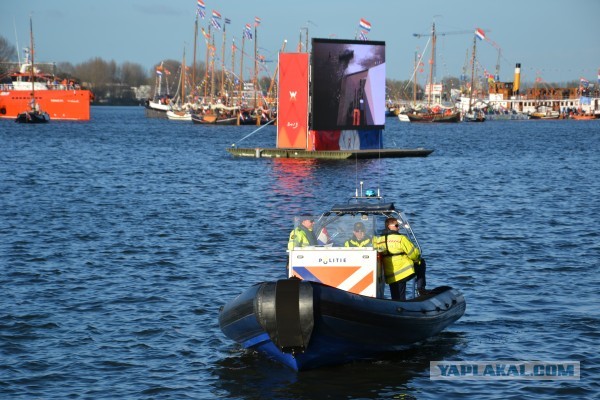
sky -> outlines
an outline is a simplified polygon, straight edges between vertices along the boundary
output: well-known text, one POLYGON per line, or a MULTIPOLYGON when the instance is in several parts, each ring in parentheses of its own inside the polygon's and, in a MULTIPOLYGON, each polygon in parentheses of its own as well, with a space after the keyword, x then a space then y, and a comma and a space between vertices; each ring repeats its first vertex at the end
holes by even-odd
MULTIPOLYGON (((473 45, 473 33, 477 27, 483 29, 488 39, 477 43, 477 57, 479 64, 489 72, 495 71, 500 48, 500 81, 513 81, 515 63, 521 63, 521 81, 567 82, 584 78, 597 83, 600 64, 600 0, 505 0, 500 1, 434 0, 405 1, 401 0, 302 0, 298 1, 266 0, 205 0, 207 17, 199 23, 206 30, 212 9, 231 20, 226 33, 226 66, 231 64, 230 48, 232 37, 241 47, 241 36, 245 24, 253 24, 255 16, 262 19, 257 31, 259 52, 267 59, 265 75, 271 76, 275 71, 277 54, 287 39, 285 51, 296 51, 301 33, 307 30, 310 38, 355 39, 361 17, 371 24, 368 40, 385 41, 387 79, 410 80, 414 66, 415 54, 425 53, 423 71, 417 74, 419 82, 424 82, 428 73, 429 47, 427 36, 413 37, 414 33, 429 34, 434 21, 438 32, 436 74, 438 79, 449 76, 459 77, 473 45)), ((193 52, 196 0, 0 0, 0 36, 21 49, 29 44, 29 16, 33 18, 37 62, 69 62, 75 65, 97 57, 120 64, 128 62, 141 64, 150 74, 154 66, 166 59, 181 60, 184 48, 189 65, 193 52)), ((204 61, 206 49, 204 39, 199 34, 197 60, 204 61)), ((215 37, 220 58, 222 37, 219 32, 215 37)), ((254 45, 247 42, 245 52, 251 54, 254 45)), ((245 66, 249 72, 252 66, 246 57, 245 66)))

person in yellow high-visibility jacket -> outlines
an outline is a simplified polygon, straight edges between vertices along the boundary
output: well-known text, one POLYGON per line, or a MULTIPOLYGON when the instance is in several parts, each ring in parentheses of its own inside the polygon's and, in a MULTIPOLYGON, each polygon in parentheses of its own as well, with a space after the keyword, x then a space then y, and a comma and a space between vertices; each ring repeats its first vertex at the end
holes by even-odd
POLYGON ((368 237, 365 232, 366 229, 364 224, 361 222, 355 222, 353 229, 353 234, 351 238, 347 240, 344 244, 345 247, 368 247, 372 246, 372 238, 368 237))
POLYGON ((291 231, 288 243, 288 250, 291 250, 297 247, 312 246, 318 245, 317 239, 313 230, 314 226, 314 218, 306 216, 301 218, 300 224, 293 230, 291 231))
POLYGON ((420 250, 404 235, 399 232, 399 223, 397 219, 393 218, 387 218, 385 222, 386 228, 381 235, 374 239, 374 246, 382 255, 385 279, 390 288, 391 299, 404 301, 406 298, 406 281, 417 275, 417 288, 420 294, 425 294, 425 261, 421 257, 420 250))

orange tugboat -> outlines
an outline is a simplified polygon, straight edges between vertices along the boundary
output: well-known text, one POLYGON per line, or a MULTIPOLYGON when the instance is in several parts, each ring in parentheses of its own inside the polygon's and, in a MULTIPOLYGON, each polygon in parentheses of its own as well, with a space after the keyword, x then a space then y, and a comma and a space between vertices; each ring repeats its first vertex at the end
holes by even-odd
POLYGON ((0 77, 0 118, 15 120, 23 111, 32 109, 33 104, 37 110, 42 110, 53 120, 63 120, 86 121, 90 119, 90 104, 93 94, 88 90, 83 89, 72 81, 65 79, 60 81, 52 74, 43 72, 33 64, 33 47, 28 52, 25 62, 20 64, 17 70, 9 73, 5 76, 0 77), (10 75, 10 83, 1 83, 1 82, 10 75))
MULTIPOLYGON (((92 96, 90 91, 72 83, 55 81, 51 75, 45 74, 36 69, 34 74, 35 102, 43 110, 48 113, 52 120, 65 120, 86 121, 90 119, 90 104, 92 96)), ((32 64, 23 63, 18 72, 11 73, 12 83, 6 84, 0 84, 0 118, 9 119, 15 119, 19 113, 30 107, 32 87, 28 70, 32 64)))

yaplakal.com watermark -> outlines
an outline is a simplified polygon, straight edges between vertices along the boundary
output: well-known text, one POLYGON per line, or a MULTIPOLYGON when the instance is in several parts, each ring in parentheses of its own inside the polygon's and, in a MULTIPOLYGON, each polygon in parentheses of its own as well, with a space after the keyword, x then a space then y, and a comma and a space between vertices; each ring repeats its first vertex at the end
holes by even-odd
POLYGON ((430 379, 435 380, 580 380, 580 361, 430 361, 430 379))

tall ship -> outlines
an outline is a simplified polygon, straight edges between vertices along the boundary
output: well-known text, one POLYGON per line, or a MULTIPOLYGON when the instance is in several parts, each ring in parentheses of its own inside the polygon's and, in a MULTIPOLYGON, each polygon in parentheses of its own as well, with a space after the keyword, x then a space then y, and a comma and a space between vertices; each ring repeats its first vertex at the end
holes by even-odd
POLYGON ((0 75, 0 118, 7 119, 15 119, 19 113, 28 108, 32 100, 30 95, 34 92, 34 99, 36 104, 49 115, 52 120, 86 121, 90 119, 90 103, 93 97, 91 91, 84 89, 72 79, 59 80, 54 73, 45 72, 38 68, 38 63, 34 66, 28 52, 24 63, 17 64, 16 68, 5 74, 0 75))

